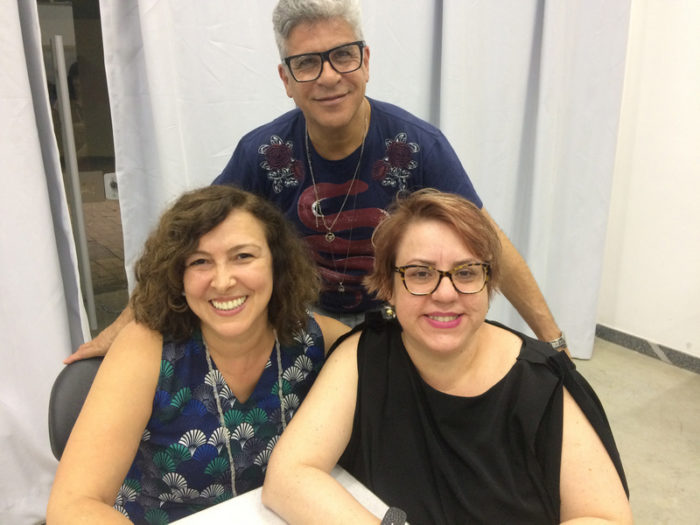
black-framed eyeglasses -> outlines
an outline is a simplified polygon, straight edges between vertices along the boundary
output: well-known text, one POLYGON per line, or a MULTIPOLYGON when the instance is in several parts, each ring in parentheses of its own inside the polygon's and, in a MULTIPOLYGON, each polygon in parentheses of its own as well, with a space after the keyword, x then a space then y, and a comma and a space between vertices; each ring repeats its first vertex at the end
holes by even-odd
POLYGON ((299 54, 286 57, 284 61, 296 82, 308 82, 313 81, 319 78, 323 69, 323 63, 327 61, 335 71, 341 74, 345 74, 353 72, 357 70, 362 66, 363 60, 363 49, 366 45, 364 41, 355 41, 328 50, 324 52, 299 54))
POLYGON ((406 290, 413 295, 419 296, 430 295, 437 290, 443 277, 448 277, 456 291, 461 294, 473 294, 482 291, 490 277, 490 263, 466 263, 449 270, 440 270, 431 266, 421 265, 407 265, 393 268, 395 272, 399 273, 406 290))

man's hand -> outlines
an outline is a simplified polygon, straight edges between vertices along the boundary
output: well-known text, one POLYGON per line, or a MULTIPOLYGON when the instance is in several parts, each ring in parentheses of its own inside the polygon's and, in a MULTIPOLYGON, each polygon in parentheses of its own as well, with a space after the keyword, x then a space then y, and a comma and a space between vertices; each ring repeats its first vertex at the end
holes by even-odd
POLYGON ((108 327, 97 335, 95 338, 79 346, 77 350, 62 362, 67 365, 80 360, 100 356, 104 356, 107 352, 117 334, 112 335, 108 333, 109 327, 108 327))
POLYGON ((62 362, 67 365, 83 359, 105 355, 121 330, 133 319, 133 312, 128 305, 117 318, 114 322, 101 331, 97 336, 90 341, 84 343, 72 354, 62 362))

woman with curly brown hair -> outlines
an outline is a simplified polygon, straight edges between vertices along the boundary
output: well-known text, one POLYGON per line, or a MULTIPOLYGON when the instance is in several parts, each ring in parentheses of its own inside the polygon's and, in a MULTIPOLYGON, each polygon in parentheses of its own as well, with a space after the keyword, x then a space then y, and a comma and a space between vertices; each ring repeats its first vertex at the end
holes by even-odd
POLYGON ((348 328, 333 319, 307 313, 319 290, 319 279, 306 248, 275 206, 252 194, 230 186, 211 186, 186 193, 163 215, 136 266, 136 287, 131 300, 135 318, 121 333, 102 364, 61 459, 48 508, 50 523, 76 523, 77 517, 94 523, 145 522, 166 523, 261 485, 271 450, 315 379, 332 342, 348 328))

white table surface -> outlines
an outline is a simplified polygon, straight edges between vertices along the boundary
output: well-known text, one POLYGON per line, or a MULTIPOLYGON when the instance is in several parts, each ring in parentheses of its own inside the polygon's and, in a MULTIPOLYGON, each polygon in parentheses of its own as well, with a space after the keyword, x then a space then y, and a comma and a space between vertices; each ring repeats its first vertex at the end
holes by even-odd
MULTIPOLYGON (((238 523, 253 524, 272 524, 276 525, 286 523, 281 518, 262 504, 261 499, 262 488, 258 488, 194 514, 176 521, 172 525, 209 525, 238 523)), ((389 507, 375 495, 340 466, 336 466, 330 474, 343 485, 351 494, 371 512, 380 519, 389 507)))

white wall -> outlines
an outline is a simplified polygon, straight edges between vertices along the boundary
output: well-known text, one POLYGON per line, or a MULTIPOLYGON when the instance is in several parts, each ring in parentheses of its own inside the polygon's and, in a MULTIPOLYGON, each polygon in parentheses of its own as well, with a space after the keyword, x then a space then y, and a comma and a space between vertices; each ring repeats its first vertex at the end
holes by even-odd
POLYGON ((696 0, 633 0, 632 5, 626 72, 604 267, 598 314, 598 323, 700 358, 700 35, 700 3, 696 0))

